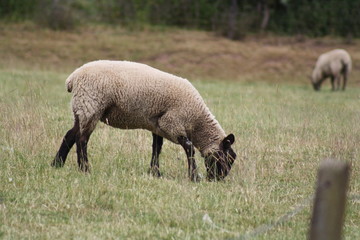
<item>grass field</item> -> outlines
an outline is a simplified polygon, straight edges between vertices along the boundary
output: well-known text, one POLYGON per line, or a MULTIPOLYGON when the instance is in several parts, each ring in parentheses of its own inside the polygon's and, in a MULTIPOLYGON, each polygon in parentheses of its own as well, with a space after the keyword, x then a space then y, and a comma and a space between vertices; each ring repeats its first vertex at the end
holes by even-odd
MULTIPOLYGON (((350 162, 352 168, 344 231, 345 239, 360 239, 360 207, 359 203, 360 187, 360 139, 359 110, 360 88, 356 80, 358 73, 356 67, 348 89, 344 92, 331 92, 328 81, 321 92, 314 92, 307 82, 290 80, 291 72, 299 80, 301 74, 284 61, 286 73, 263 69, 259 74, 244 68, 245 78, 234 77, 232 70, 226 74, 226 64, 219 68, 223 72, 217 75, 203 69, 195 74, 193 83, 227 133, 233 132, 237 138, 233 148, 239 156, 230 174, 224 182, 207 182, 193 183, 188 180, 186 157, 181 147, 166 141, 160 159, 160 166, 163 176, 160 180, 147 174, 151 152, 151 133, 140 130, 127 131, 115 129, 99 124, 89 142, 89 157, 92 169, 91 174, 83 174, 77 170, 75 150, 71 152, 64 169, 52 169, 50 165, 64 134, 73 125, 69 104, 71 95, 66 92, 63 81, 82 59, 95 58, 97 52, 91 52, 92 56, 75 53, 73 61, 45 62, 53 49, 53 59, 59 58, 61 45, 56 44, 64 35, 54 37, 58 32, 43 32, 31 33, 27 28, 15 31, 3 26, 1 37, 10 43, 15 35, 23 35, 28 38, 28 53, 20 51, 24 46, 10 48, 2 41, 0 81, 0 238, 7 239, 222 239, 237 238, 257 231, 259 226, 275 226, 266 232, 257 235, 252 239, 305 239, 308 232, 312 203, 306 201, 314 192, 318 165, 323 158, 331 157, 350 162), (295 211, 304 200, 307 206, 295 216, 277 225, 277 221, 289 211, 295 211), (44 46, 43 51, 33 49, 29 46, 44 46), (40 34, 44 40, 35 41, 40 34), (279 76, 284 78, 280 81, 274 81, 279 76)), ((208 36, 198 32, 190 41, 199 44, 208 36)), ((101 30, 108 31, 110 40, 97 39, 109 47, 115 39, 110 30, 101 30)), ((301 47, 295 44, 288 58, 295 59, 301 47)), ((203 159, 197 154, 197 160, 201 174, 205 174, 203 159)), ((273 48, 274 56, 287 49, 282 45, 273 48)), ((180 54, 168 61, 180 63, 185 56, 180 54)), ((73 50, 82 45, 76 42, 75 33, 66 33, 73 37, 74 42, 73 50)), ((338 44, 328 40, 326 47, 334 47, 338 44)), ((230 42, 224 48, 230 49, 238 43, 230 42)), ((246 43, 241 42, 237 48, 246 49, 246 43)), ((308 48, 309 59, 316 55, 308 48)), ((153 34, 149 39, 160 39, 159 35, 153 34)), ((162 62, 157 60, 154 64, 161 68, 162 62)), ((299 64, 305 68, 309 63, 305 61, 299 64)), ((63 50, 64 60, 70 59, 63 50)), ((144 51, 150 56, 154 50, 144 51)), ((105 55, 99 49, 100 59, 105 55)), ((169 70, 169 66, 165 64, 162 69, 169 70)), ((142 51, 138 59, 144 59, 142 51)), ((357 50, 356 44, 349 47, 357 50)), ((263 55, 262 62, 268 57, 263 55)))

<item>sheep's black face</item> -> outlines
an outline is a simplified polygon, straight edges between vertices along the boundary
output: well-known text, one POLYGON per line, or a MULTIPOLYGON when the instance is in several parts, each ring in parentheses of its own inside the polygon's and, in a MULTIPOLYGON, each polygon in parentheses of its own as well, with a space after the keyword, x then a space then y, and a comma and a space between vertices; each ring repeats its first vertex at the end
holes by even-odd
POLYGON ((223 179, 227 176, 236 158, 236 154, 235 153, 231 147, 235 140, 235 138, 233 134, 231 134, 226 137, 222 141, 220 145, 220 150, 213 153, 205 158, 205 163, 207 171, 207 179, 210 181, 222 180, 223 179))
POLYGON ((315 91, 319 91, 320 89, 321 82, 320 84, 320 82, 316 83, 313 82, 312 84, 315 91))
POLYGON ((315 80, 315 78, 311 76, 310 78, 309 76, 312 85, 315 91, 319 91, 322 83, 327 76, 321 75, 323 76, 319 79, 321 80, 315 80))

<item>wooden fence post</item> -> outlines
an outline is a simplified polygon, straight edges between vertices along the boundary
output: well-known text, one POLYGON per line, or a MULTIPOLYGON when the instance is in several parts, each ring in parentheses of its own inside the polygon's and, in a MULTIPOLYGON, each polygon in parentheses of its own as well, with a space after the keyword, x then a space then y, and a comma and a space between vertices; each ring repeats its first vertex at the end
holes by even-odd
POLYGON ((318 172, 318 178, 317 187, 311 222, 310 235, 310 240, 340 240, 341 236, 344 219, 344 214, 346 199, 346 194, 348 186, 348 182, 350 171, 350 167, 348 163, 331 159, 327 159, 321 163, 318 172))

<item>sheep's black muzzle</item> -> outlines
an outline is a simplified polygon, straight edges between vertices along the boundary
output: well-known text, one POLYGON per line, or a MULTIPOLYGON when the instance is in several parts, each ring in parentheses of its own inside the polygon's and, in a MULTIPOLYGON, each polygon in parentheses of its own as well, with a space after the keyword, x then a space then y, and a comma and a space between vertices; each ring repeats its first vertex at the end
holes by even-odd
POLYGON ((315 91, 319 91, 320 89, 320 85, 322 84, 318 82, 316 83, 312 83, 313 87, 315 91))
POLYGON ((228 175, 235 160, 236 159, 236 155, 234 151, 230 148, 225 151, 221 150, 213 153, 212 154, 205 158, 205 164, 207 171, 207 180, 210 181, 217 181, 222 180, 228 175))

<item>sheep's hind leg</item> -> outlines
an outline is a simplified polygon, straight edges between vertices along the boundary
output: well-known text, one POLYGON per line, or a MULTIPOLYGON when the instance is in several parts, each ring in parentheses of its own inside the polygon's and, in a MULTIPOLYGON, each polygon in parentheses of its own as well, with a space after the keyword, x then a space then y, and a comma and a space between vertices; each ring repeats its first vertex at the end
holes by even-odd
POLYGON ((55 168, 61 167, 65 166, 64 165, 68 154, 75 142, 76 136, 79 132, 79 123, 77 119, 75 119, 75 123, 72 129, 69 130, 64 137, 61 145, 52 163, 51 164, 52 167, 57 167, 55 168))
POLYGON ((84 172, 88 172, 89 170, 89 165, 87 155, 87 146, 92 130, 91 132, 87 131, 78 135, 78 136, 76 139, 77 152, 78 162, 79 169, 84 172))
POLYGON ((80 117, 80 129, 79 133, 76 138, 77 154, 77 159, 78 165, 80 170, 84 172, 89 172, 90 167, 88 162, 87 151, 87 145, 91 135, 96 126, 96 125, 100 118, 99 115, 92 115, 92 117, 88 118, 88 121, 84 122, 80 117))
POLYGON ((153 133, 152 136, 153 136, 152 151, 152 157, 150 165, 149 173, 153 175, 153 176, 160 177, 161 175, 160 171, 159 170, 159 155, 160 155, 163 143, 163 137, 160 136, 153 133))
POLYGON ((343 83, 342 90, 344 91, 346 87, 347 81, 347 76, 346 72, 343 76, 343 83))
POLYGON ((186 137, 181 136, 177 138, 177 139, 179 143, 184 149, 186 153, 188 162, 188 173, 191 180, 191 181, 196 182, 200 181, 200 176, 198 175, 198 171, 194 156, 195 154, 195 150, 193 145, 191 141, 186 137))

